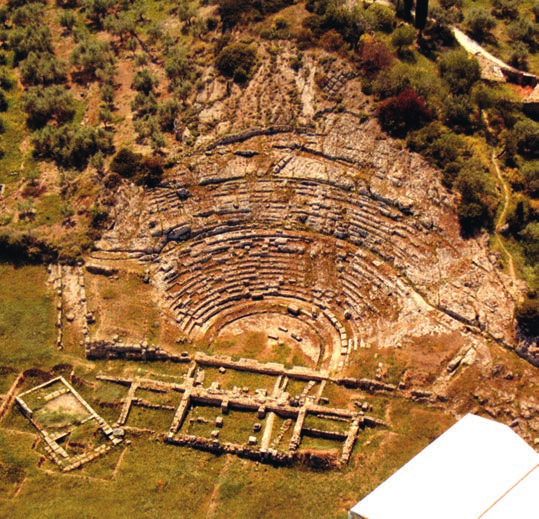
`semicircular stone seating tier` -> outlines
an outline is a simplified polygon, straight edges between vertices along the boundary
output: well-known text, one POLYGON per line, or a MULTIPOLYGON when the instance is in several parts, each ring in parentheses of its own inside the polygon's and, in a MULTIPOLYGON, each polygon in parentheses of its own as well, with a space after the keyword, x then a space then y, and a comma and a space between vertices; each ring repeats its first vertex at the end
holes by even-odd
POLYGON ((172 311, 181 330, 190 338, 209 340, 227 319, 260 311, 268 304, 303 317, 312 327, 320 330, 327 343, 321 357, 324 366, 334 370, 345 366, 350 352, 367 338, 391 336, 393 342, 406 333, 422 335, 470 325, 500 341, 506 340, 508 324, 504 312, 506 292, 483 244, 462 241, 450 226, 457 227, 450 199, 439 184, 435 172, 416 155, 395 148, 391 141, 366 132, 360 140, 358 126, 330 127, 324 136, 290 135, 283 139, 263 137, 256 139, 256 151, 232 146, 222 147, 193 161, 190 167, 156 190, 127 189, 120 194, 117 222, 99 243, 95 257, 110 260, 128 257, 149 263, 154 284, 163 292, 166 305, 172 311))

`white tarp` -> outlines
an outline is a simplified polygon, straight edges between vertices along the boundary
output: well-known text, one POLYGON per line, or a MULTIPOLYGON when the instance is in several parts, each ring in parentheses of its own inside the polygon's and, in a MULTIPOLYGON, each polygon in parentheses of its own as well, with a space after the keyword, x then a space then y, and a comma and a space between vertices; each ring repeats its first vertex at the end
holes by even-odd
POLYGON ((458 422, 370 494, 352 508, 349 514, 350 518, 375 519, 517 519, 539 518, 537 474, 539 455, 508 427, 502 424, 473 415, 467 415, 458 422), (528 509, 533 497, 536 502, 535 510, 519 512, 519 505, 528 509), (505 509, 511 509, 510 515, 503 515, 505 509))

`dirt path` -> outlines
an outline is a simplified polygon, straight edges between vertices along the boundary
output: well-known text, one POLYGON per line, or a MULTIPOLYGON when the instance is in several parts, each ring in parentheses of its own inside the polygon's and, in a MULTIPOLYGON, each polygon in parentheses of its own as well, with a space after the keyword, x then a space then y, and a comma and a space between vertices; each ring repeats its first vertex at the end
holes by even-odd
POLYGON ((504 246, 500 231, 505 223, 506 216, 510 200, 511 194, 509 187, 502 175, 497 162, 495 152, 493 149, 492 151, 491 159, 496 172, 497 179, 502 188, 503 198, 503 205, 498 217, 495 222, 495 233, 496 239, 501 250, 505 257, 507 258, 508 269, 512 282, 511 291, 512 293, 517 279, 512 255, 504 246))
POLYGON ((211 495, 209 504, 208 509, 206 514, 206 518, 209 519, 215 516, 215 513, 217 509, 218 503, 218 495, 220 487, 219 481, 224 475, 228 469, 229 463, 230 465, 231 456, 228 455, 221 471, 217 479, 211 495))
POLYGON ((22 384, 24 380, 24 376, 22 372, 21 372, 16 379, 12 385, 10 389, 6 395, 0 406, 0 422, 4 416, 8 413, 11 408, 16 396, 17 392, 19 388, 22 384))

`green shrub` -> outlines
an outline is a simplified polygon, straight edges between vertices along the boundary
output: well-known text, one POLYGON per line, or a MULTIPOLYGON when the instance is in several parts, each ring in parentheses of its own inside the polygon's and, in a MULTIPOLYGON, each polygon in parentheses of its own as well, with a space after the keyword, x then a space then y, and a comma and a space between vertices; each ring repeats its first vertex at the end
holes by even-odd
POLYGON ((131 109, 134 113, 134 118, 137 119, 146 116, 155 114, 157 110, 157 101, 152 91, 149 95, 146 95, 142 92, 137 92, 131 104, 131 109))
POLYGON ((496 25, 496 20, 489 12, 484 9, 479 7, 475 8, 471 8, 465 18, 465 24, 471 36, 479 42, 482 42, 488 38, 491 38, 491 31, 496 25))
POLYGON ((507 133, 505 139, 506 151, 512 156, 519 153, 527 158, 532 159, 539 157, 539 123, 536 122, 530 119, 522 119, 516 123, 512 130, 507 133))
POLYGON ((47 25, 29 25, 29 26, 14 29, 10 31, 8 39, 8 46, 14 53, 14 63, 17 64, 22 60, 26 58, 30 52, 44 53, 46 52, 53 53, 52 40, 52 35, 50 29, 47 25))
POLYGON ((186 78, 190 78, 190 68, 185 47, 174 47, 168 54, 165 60, 165 71, 168 78, 174 82, 186 78))
POLYGON ((527 261, 531 265, 535 265, 539 264, 539 221, 528 222, 524 229, 519 234, 522 240, 522 242, 527 261))
POLYGON ((138 142, 144 143, 155 134, 159 133, 159 121, 155 116, 147 115, 138 119, 134 123, 134 127, 138 137, 138 142))
POLYGON ((535 48, 537 30, 534 23, 526 17, 521 17, 518 19, 511 23, 507 28, 507 33, 510 39, 515 42, 523 42, 533 49, 535 48))
POLYGON ((23 26, 31 24, 39 25, 42 21, 44 13, 44 6, 40 4, 33 3, 29 3, 25 5, 20 7, 13 11, 11 17, 12 23, 16 26, 23 26))
POLYGON ((174 122, 180 109, 180 103, 174 99, 167 99, 164 103, 160 104, 157 109, 157 114, 159 121, 160 127, 165 131, 173 131, 174 122))
POLYGON ((63 167, 73 167, 79 169, 86 167, 90 158, 100 151, 104 154, 109 154, 112 149, 112 135, 100 127, 77 127, 66 125, 58 128, 48 125, 32 135, 32 143, 34 147, 34 153, 37 157, 50 158, 63 167))
POLYGON ((257 52, 255 47, 242 43, 234 43, 223 48, 216 59, 216 67, 222 75, 232 78, 237 82, 244 82, 251 78, 257 58, 257 52))
POLYGON ((104 20, 104 27, 106 31, 120 39, 120 43, 123 44, 128 36, 135 32, 135 21, 130 13, 122 12, 107 16, 104 20))
POLYGON ((395 30, 392 35, 391 40, 394 47, 396 47, 400 52, 404 48, 409 46, 413 44, 415 40, 416 36, 416 30, 412 26, 408 24, 404 24, 395 30))
POLYGON ((64 61, 59 60, 49 53, 36 54, 35 52, 31 52, 28 56, 26 60, 21 63, 19 68, 21 81, 24 85, 49 85, 57 83, 63 83, 67 78, 67 65, 64 61))
POLYGON ((113 158, 110 165, 110 171, 119 175, 124 178, 131 179, 134 175, 141 159, 142 155, 127 148, 121 148, 113 158))
POLYGON ((15 8, 23 6, 30 3, 39 3, 46 4, 46 0, 8 0, 6 5, 10 8, 15 8))
POLYGON ((475 122, 474 117, 476 113, 470 95, 455 95, 451 94, 445 98, 442 109, 442 117, 444 124, 460 132, 469 132, 475 128, 475 122))
POLYGON ((111 162, 110 171, 127 179, 133 180, 136 184, 151 187, 157 186, 161 181, 163 174, 163 167, 162 160, 158 157, 146 157, 127 148, 121 148, 111 162))
POLYGON ((36 87, 30 87, 23 95, 21 101, 21 108, 27 115, 27 123, 32 128, 38 128, 42 127, 53 119, 58 124, 63 124, 72 119, 75 113, 75 103, 71 93, 61 86, 54 85, 46 88, 36 87))
POLYGON ((154 90, 158 83, 157 79, 151 74, 149 70, 145 68, 141 70, 136 71, 131 88, 132 88, 147 95, 154 90))
POLYGON ((525 190, 533 197, 539 197, 539 161, 535 161, 524 164, 521 170, 522 175, 524 183, 525 190))
POLYGON ((369 6, 366 12, 368 23, 372 29, 390 33, 392 31, 395 15, 393 9, 385 5, 374 3, 369 6))
POLYGON ((518 16, 519 12, 519 0, 492 0, 493 9, 492 10, 492 14, 496 17, 502 19, 514 19, 518 16))
POLYGON ((451 188, 458 175, 463 164, 468 155, 468 150, 465 140, 460 136, 452 132, 438 122, 434 122, 418 131, 413 133, 408 137, 407 142, 409 149, 420 153, 427 158, 430 163, 443 170, 442 182, 447 188, 451 188))
POLYGON ((535 298, 526 297, 515 309, 515 319, 516 319, 521 332, 530 337, 537 337, 539 334, 539 299, 535 298))
POLYGON ((74 26, 76 22, 76 18, 72 10, 65 10, 60 13, 58 20, 59 24, 65 29, 69 31, 71 31, 74 26))
POLYGON ((525 44, 519 41, 514 43, 510 51, 508 62, 510 65, 521 70, 526 71, 528 70, 528 63, 529 53, 527 48, 525 44))
POLYGON ((72 65, 77 68, 79 73, 92 77, 97 77, 97 71, 104 70, 107 66, 114 64, 114 58, 108 42, 98 40, 94 38, 84 37, 73 49, 70 54, 69 60, 72 65))
POLYGON ((441 57, 438 65, 441 76, 448 84, 452 92, 459 95, 466 94, 470 91, 472 87, 481 77, 481 69, 477 59, 471 57, 463 50, 457 50, 446 53, 441 57))
POLYGON ((489 183, 489 175, 481 164, 471 160, 466 163, 462 168, 459 173, 455 183, 455 187, 458 191, 460 195, 460 199, 457 211, 463 235, 470 236, 484 228, 490 229, 492 227, 497 201, 491 185, 489 183))
POLYGON ((114 0, 82 0, 83 9, 88 20, 92 22, 98 26, 101 26, 103 20, 115 6, 114 0))

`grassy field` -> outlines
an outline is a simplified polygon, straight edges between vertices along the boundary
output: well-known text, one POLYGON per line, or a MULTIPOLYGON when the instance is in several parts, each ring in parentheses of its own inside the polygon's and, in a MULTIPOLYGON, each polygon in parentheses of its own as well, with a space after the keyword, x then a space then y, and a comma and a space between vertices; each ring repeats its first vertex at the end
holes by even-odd
POLYGON ((55 343, 56 333, 54 322, 56 316, 53 299, 46 289, 45 284, 47 273, 44 266, 27 266, 18 268, 10 265, 0 263, 0 365, 16 367, 18 369, 33 367, 50 368, 56 362, 60 362, 60 357, 51 346, 55 343))
MULTIPOLYGON (((101 517, 106 509, 109 517, 175 517, 179 518, 230 517, 327 517, 344 518, 348 508, 441 432, 450 421, 442 411, 406 409, 395 415, 396 427, 391 431, 362 431, 349 466, 337 471, 316 471, 302 466, 277 468, 225 455, 219 456, 167 445, 149 435, 130 436, 131 444, 118 446, 105 456, 74 472, 63 474, 44 456, 43 444, 34 428, 15 407, 0 421, 0 518, 101 517)), ((55 350, 53 345, 56 337, 54 302, 45 285, 47 273, 45 267, 27 266, 17 268, 3 264, 0 268, 0 321, 2 357, 1 390, 7 391, 21 369, 38 367, 46 371, 63 362, 67 366, 55 368, 54 373, 68 377, 73 368, 82 381, 74 384, 82 396, 112 424, 119 415, 122 407, 112 407, 127 394, 127 387, 94 380, 98 372, 130 377, 137 376, 151 377, 158 373, 163 380, 180 381, 187 367, 159 363, 143 364, 123 361, 87 363, 82 359, 55 350)), ((208 368, 204 387, 216 380, 229 389, 235 386, 272 390, 276 378, 228 370, 223 374, 208 368)), ((174 413, 133 407, 127 425, 166 432, 174 413)), ((264 422, 251 415, 245 420, 245 413, 231 412, 225 419, 222 441, 246 442, 255 421, 264 422)), ((188 418, 203 417, 211 422, 186 424, 184 432, 210 434, 220 410, 197 406, 190 411, 188 418)), ((330 406, 349 405, 353 392, 328 385, 324 394, 330 397, 330 406)), ((168 395, 139 390, 137 396, 156 403, 176 406, 181 395, 174 393, 168 395)), ((338 447, 338 443, 306 437, 302 448, 338 447)), ((43 382, 48 375, 37 372, 24 383, 21 392, 43 382)), ((387 399, 382 403, 371 397, 375 414, 383 415, 391 404, 387 399)), ((284 420, 276 419, 273 438, 277 436, 284 420)), ((291 434, 289 429, 279 447, 287 446, 291 434)), ((301 392, 303 384, 289 387, 295 395, 301 392)))

